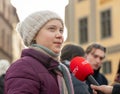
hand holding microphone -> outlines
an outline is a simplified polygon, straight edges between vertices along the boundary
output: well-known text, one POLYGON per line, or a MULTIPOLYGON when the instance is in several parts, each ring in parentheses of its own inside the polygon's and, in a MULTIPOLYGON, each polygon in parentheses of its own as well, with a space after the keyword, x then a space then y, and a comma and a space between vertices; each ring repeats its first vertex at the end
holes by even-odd
MULTIPOLYGON (((92 76, 94 72, 91 66, 87 60, 86 60, 82 57, 76 56, 78 57, 73 58, 70 63, 70 69, 74 76, 78 79, 82 81, 88 80, 86 81, 88 81, 92 84, 99 86, 99 83, 95 80, 93 76, 92 76)), ((104 94, 102 92, 98 92, 98 94, 104 94)))

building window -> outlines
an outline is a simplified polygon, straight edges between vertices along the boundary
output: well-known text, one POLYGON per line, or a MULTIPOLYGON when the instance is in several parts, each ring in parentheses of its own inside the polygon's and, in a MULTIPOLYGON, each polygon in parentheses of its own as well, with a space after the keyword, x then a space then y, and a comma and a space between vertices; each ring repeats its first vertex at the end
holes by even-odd
POLYGON ((111 11, 109 10, 105 10, 107 11, 103 11, 101 14, 101 38, 106 38, 111 36, 111 29, 112 31, 111 26, 111 11))
POLYGON ((84 43, 88 42, 88 19, 86 17, 79 20, 79 39, 80 43, 84 43))
POLYGON ((105 61, 103 64, 103 72, 104 74, 108 74, 112 72, 111 67, 111 61, 105 61))

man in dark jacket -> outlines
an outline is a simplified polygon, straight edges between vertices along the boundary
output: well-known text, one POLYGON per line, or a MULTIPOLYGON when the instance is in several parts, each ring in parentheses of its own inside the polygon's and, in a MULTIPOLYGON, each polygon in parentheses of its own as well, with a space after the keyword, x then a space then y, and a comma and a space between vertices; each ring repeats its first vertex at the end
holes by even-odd
MULTIPOLYGON (((101 68, 102 62, 105 57, 106 49, 105 47, 97 43, 93 43, 89 45, 86 50, 85 55, 86 59, 88 60, 94 71, 93 77, 94 77, 97 82, 101 85, 107 85, 108 83, 108 82, 104 75, 99 72, 100 68, 101 68)), ((93 89, 89 88, 90 94, 93 94, 92 90, 93 89)), ((90 86, 91 83, 88 81, 85 82, 89 85, 87 86, 90 86)))
MULTIPOLYGON (((68 43, 65 45, 64 46, 62 49, 61 54, 61 60, 63 64, 65 64, 69 69, 70 60, 77 56, 82 56, 83 58, 85 53, 82 47, 78 45, 70 43, 68 43)), ((74 90, 74 94, 90 94, 88 90, 88 88, 87 84, 84 83, 86 82, 82 82, 76 78, 75 78, 74 74, 73 76, 71 72, 71 74, 72 79, 74 90)))

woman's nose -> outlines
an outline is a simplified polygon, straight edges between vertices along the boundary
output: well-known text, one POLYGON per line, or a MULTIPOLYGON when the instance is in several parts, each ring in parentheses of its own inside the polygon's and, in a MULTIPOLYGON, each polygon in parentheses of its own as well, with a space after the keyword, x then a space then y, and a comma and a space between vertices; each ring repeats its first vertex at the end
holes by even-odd
POLYGON ((63 33, 61 33, 60 31, 56 33, 56 37, 63 37, 63 33))

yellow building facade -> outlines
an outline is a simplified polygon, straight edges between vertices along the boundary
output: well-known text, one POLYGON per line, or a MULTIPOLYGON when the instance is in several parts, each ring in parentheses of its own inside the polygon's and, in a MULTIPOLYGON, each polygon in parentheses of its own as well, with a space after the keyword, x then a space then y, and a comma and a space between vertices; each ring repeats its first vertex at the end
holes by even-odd
POLYGON ((107 78, 109 82, 109 84, 113 83, 114 78, 117 70, 118 69, 118 65, 120 58, 120 11, 119 13, 120 5, 120 0, 69 0, 69 4, 66 7, 65 21, 68 31, 68 36, 67 41, 72 42, 79 44, 84 48, 86 48, 90 42, 98 42, 107 47, 107 53, 105 61, 101 70, 102 74, 103 72, 107 78))

